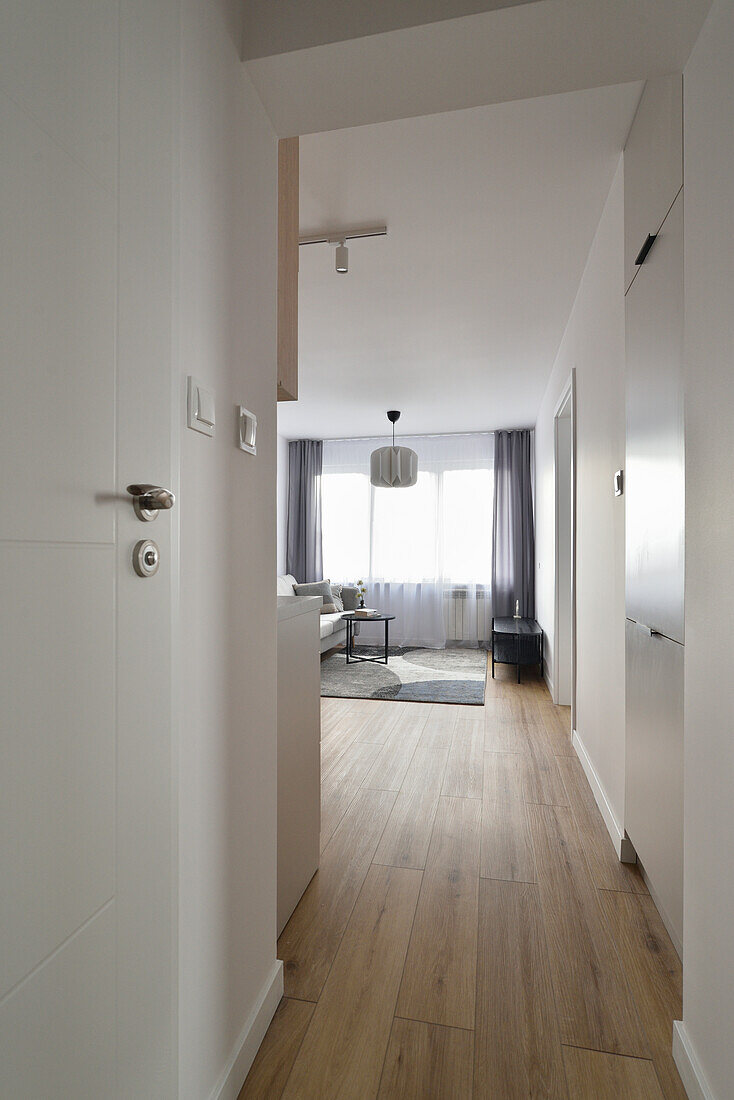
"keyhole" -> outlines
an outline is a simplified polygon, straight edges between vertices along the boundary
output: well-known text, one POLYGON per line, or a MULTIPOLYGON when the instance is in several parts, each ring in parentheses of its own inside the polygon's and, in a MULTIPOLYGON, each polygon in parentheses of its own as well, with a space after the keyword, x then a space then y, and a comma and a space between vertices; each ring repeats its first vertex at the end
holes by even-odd
POLYGON ((140 540, 135 546, 133 552, 133 566, 137 574, 142 577, 148 577, 152 576, 157 572, 160 561, 160 554, 158 546, 149 540, 140 540))

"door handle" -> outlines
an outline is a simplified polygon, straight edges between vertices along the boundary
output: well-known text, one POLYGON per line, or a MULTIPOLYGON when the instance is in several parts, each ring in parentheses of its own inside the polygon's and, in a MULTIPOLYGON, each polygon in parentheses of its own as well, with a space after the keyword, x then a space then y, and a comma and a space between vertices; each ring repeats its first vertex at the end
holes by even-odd
POLYGON ((175 502, 175 495, 170 491, 164 488, 150 484, 132 484, 127 487, 127 492, 132 496, 134 510, 139 519, 146 522, 152 521, 157 517, 158 511, 171 509, 175 502))
POLYGON ((641 248, 635 260, 635 266, 641 266, 644 262, 654 243, 657 238, 657 234, 649 234, 641 248))

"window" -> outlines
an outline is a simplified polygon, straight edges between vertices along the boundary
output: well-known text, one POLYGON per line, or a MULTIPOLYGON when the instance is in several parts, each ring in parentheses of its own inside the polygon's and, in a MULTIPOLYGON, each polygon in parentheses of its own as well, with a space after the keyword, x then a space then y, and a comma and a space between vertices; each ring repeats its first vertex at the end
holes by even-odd
POLYGON ((443 475, 443 492, 444 572, 455 583, 479 584, 489 586, 491 582, 492 560, 493 493, 493 472, 488 469, 446 470, 443 475))
POLYGON ((372 556, 370 575, 388 581, 416 583, 435 579, 438 574, 438 551, 437 474, 420 470, 416 485, 408 489, 379 488, 374 490, 372 556))
POLYGON ((322 473, 322 546, 324 575, 337 583, 368 577, 370 568, 370 487, 369 477, 361 473, 333 472, 322 473))
POLYGON ((491 433, 481 435, 414 437, 409 442, 418 452, 419 472, 417 484, 409 489, 372 488, 369 479, 369 455, 376 446, 385 445, 383 439, 331 441, 324 442, 322 485, 323 562, 325 575, 339 581, 362 579, 409 584, 444 581, 460 586, 490 586, 492 559, 493 450, 491 433))

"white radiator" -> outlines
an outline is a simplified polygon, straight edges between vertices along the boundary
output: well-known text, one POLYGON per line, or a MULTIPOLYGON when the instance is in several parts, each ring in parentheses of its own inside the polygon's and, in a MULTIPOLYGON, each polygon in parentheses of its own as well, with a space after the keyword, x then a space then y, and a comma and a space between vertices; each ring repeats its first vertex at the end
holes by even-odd
POLYGON ((491 602, 489 589, 479 587, 470 591, 458 585, 446 591, 444 599, 444 618, 448 641, 468 641, 476 639, 486 641, 490 639, 491 631, 491 602))

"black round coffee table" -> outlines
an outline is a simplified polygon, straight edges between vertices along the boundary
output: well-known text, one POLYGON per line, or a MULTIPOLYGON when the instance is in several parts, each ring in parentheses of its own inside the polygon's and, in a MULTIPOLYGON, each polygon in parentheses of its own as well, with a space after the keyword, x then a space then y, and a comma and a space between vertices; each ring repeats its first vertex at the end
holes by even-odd
POLYGON ((368 616, 360 616, 353 612, 349 612, 342 615, 346 623, 346 664, 359 661, 367 663, 381 663, 388 664, 388 623, 396 617, 391 614, 372 614, 368 616), (384 657, 368 657, 355 655, 353 651, 354 623, 385 622, 384 657))

